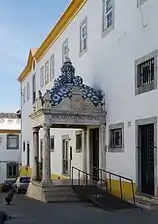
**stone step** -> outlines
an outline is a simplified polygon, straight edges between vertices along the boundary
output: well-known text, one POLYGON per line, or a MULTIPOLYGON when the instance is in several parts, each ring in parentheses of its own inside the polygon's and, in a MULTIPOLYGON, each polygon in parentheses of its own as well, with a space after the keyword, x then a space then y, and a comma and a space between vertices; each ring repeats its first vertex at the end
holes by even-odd
POLYGON ((158 209, 158 198, 153 196, 154 197, 150 196, 141 195, 137 195, 135 196, 136 202, 136 206, 140 207, 141 208, 147 209, 149 210, 158 209))

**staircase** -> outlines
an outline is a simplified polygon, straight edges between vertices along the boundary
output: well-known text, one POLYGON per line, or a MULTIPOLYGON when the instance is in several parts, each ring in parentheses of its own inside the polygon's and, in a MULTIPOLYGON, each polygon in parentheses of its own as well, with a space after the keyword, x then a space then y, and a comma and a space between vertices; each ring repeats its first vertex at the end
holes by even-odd
MULTIPOLYGON (((127 209, 131 209, 135 208, 135 198, 133 186, 133 182, 134 181, 130 180, 132 184, 131 183, 133 194, 133 201, 130 202, 123 199, 123 194, 122 189, 121 187, 120 189, 120 197, 118 197, 112 194, 109 189, 108 186, 106 178, 102 179, 103 175, 101 173, 101 179, 100 177, 98 181, 95 181, 93 176, 75 167, 72 167, 72 187, 76 193, 78 193, 81 197, 90 201, 95 205, 103 209, 108 210, 116 210, 127 209), (77 172, 78 180, 74 182, 74 176, 75 172, 77 172)), ((110 172, 103 170, 99 169, 99 171, 104 172, 110 172)), ((121 181, 121 176, 119 176, 120 181, 121 181)), ((113 173, 110 173, 110 177, 111 175, 113 173)), ((114 175, 118 176, 119 175, 113 174, 114 175)), ((120 188, 121 184, 120 182, 120 188)))

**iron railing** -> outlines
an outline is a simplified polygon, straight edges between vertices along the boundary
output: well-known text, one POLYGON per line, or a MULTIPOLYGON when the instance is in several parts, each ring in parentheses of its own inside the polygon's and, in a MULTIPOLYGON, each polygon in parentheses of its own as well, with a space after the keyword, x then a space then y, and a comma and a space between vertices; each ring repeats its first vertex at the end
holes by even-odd
POLYGON ((79 186, 77 187, 84 186, 82 187, 95 186, 99 188, 96 188, 95 193, 97 199, 97 195, 99 194, 100 190, 101 189, 106 191, 106 183, 104 179, 99 178, 99 181, 97 181, 92 177, 94 177, 93 175, 86 172, 77 168, 72 166, 71 179, 72 187, 79 186), (74 179, 75 170, 76 171, 76 175, 77 174, 74 179))
POLYGON ((102 178, 106 184, 106 187, 107 191, 112 192, 112 180, 119 180, 119 184, 120 196, 121 199, 125 199, 124 196, 123 181, 127 181, 125 182, 130 183, 131 187, 131 191, 133 200, 133 204, 135 205, 135 197, 134 184, 132 179, 116 174, 112 172, 109 172, 109 171, 94 167, 94 169, 96 169, 99 173, 99 175, 102 181, 102 178))

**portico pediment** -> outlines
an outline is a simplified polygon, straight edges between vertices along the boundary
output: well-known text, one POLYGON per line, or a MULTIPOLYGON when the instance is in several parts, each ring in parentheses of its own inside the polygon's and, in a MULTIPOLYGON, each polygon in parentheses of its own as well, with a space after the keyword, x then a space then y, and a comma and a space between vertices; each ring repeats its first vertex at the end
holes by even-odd
POLYGON ((75 69, 72 64, 68 57, 66 61, 61 69, 61 74, 54 82, 54 86, 43 95, 39 90, 38 95, 34 105, 34 111, 30 116, 34 121, 36 118, 36 123, 44 122, 49 123, 56 124, 71 125, 76 124, 81 125, 85 123, 85 125, 97 125, 100 123, 105 123, 106 111, 105 113, 104 96, 102 91, 98 91, 93 88, 88 86, 83 83, 83 79, 79 76, 75 76, 75 69))

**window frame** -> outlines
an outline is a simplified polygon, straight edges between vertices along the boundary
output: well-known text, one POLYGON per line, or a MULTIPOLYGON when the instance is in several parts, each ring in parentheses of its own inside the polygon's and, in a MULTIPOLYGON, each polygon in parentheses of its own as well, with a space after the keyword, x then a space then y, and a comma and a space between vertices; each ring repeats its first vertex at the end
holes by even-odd
POLYGON ((13 179, 18 177, 19 173, 19 164, 15 162, 8 162, 10 163, 6 163, 6 179, 13 179), (9 166, 12 166, 12 174, 13 172, 13 165, 16 166, 16 175, 9 175, 9 166))
POLYGON ((50 81, 52 81, 54 79, 55 75, 55 54, 53 53, 50 58, 50 81))
POLYGON ((19 150, 19 134, 7 134, 6 138, 8 139, 6 139, 7 147, 6 146, 7 150, 19 150), (11 137, 12 136, 16 136, 16 147, 10 147, 9 144, 9 137, 11 137))
POLYGON ((88 45, 87 47, 88 43, 88 28, 87 21, 87 17, 85 17, 85 18, 80 24, 80 48, 79 53, 80 51, 80 57, 87 52, 88 45), (82 36, 83 32, 82 32, 84 27, 86 27, 86 34, 84 38, 82 36), (83 45, 83 40, 86 40, 86 48, 83 49, 82 47, 83 45))
POLYGON ((30 98, 30 84, 31 83, 27 82, 27 102, 30 98))
POLYGON ((120 152, 124 152, 124 124, 123 122, 121 123, 113 124, 109 126, 109 143, 108 152, 117 152, 115 153, 120 152), (122 144, 120 145, 111 144, 112 140, 111 137, 112 139, 112 135, 114 131, 118 131, 119 129, 121 130, 122 144))
POLYGON ((112 9, 107 12, 106 11, 106 6, 105 8, 106 2, 107 1, 109 0, 102 0, 102 4, 103 2, 102 6, 103 10, 102 11, 102 37, 104 37, 110 32, 114 29, 115 23, 115 0, 111 0, 112 2, 112 9), (106 28, 105 27, 105 18, 107 18, 107 17, 110 13, 112 10, 112 25, 106 28))
POLYGON ((45 77, 43 76, 45 76, 44 71, 44 67, 43 65, 40 69, 40 87, 42 88, 44 85, 45 81, 45 77))
POLYGON ((135 61, 135 95, 137 95, 157 89, 157 82, 158 66, 157 68, 158 64, 158 51, 157 49, 148 54, 140 58, 135 61), (138 87, 138 66, 139 66, 144 63, 151 59, 154 58, 154 80, 148 84, 143 86, 138 87))
POLYGON ((47 60, 45 64, 45 84, 46 86, 49 82, 49 61, 47 60))
POLYGON ((76 131, 75 133, 76 143, 75 141, 76 145, 75 148, 76 146, 76 153, 81 153, 82 151, 82 140, 83 142, 82 137, 82 131, 76 131), (78 147, 77 138, 79 135, 81 138, 80 147, 78 147))
MULTIPOLYGON (((65 53, 64 55, 65 47, 67 47, 68 49, 69 45, 68 38, 66 38, 62 44, 62 64, 64 64, 66 56, 69 56, 65 53)), ((68 53, 68 52, 67 51, 67 53, 68 53)))
POLYGON ((34 73, 32 77, 32 102, 34 105, 36 98, 36 73, 34 73))
POLYGON ((26 154, 27 159, 26 164, 28 168, 30 165, 30 143, 31 142, 27 141, 26 148, 27 156, 26 154))
POLYGON ((24 85, 23 90, 23 104, 27 103, 26 102, 26 87, 24 85))

